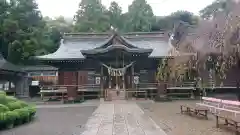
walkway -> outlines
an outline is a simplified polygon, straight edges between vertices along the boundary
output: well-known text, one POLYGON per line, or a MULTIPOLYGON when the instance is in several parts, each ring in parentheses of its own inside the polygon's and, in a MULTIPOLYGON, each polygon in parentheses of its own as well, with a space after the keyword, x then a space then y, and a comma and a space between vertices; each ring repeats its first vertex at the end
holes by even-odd
POLYGON ((137 104, 133 102, 119 101, 115 101, 113 102, 107 102, 100 104, 100 105, 93 114, 88 121, 85 126, 85 130, 84 131, 81 135, 166 135, 166 133, 160 128, 159 128, 151 118, 147 116, 137 104))

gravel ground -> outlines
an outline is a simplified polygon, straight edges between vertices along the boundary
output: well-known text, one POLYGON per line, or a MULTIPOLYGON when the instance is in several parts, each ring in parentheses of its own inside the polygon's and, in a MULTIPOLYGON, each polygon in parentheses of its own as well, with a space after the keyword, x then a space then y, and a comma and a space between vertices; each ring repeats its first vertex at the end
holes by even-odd
POLYGON ((140 107, 142 107, 145 112, 150 116, 151 116, 154 121, 169 135, 232 135, 235 133, 230 131, 215 128, 215 119, 213 116, 209 115, 210 116, 209 120, 200 119, 181 114, 180 113, 180 105, 183 104, 194 104, 197 102, 195 101, 172 101, 174 102, 154 103, 138 103, 140 107))
POLYGON ((98 106, 81 106, 79 107, 67 107, 61 108, 63 107, 55 108, 38 108, 36 118, 34 121, 26 125, 24 125, 14 128, 10 130, 2 131, 0 131, 0 135, 80 135, 81 133, 84 129, 84 125, 97 107, 98 106))

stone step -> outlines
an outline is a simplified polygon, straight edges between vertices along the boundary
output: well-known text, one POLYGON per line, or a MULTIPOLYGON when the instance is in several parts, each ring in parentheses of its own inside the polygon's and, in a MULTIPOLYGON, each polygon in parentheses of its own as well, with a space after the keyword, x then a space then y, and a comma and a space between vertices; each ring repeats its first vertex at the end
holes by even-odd
POLYGON ((118 95, 116 90, 109 90, 108 92, 107 99, 110 100, 125 100, 125 91, 119 91, 119 93, 118 95))

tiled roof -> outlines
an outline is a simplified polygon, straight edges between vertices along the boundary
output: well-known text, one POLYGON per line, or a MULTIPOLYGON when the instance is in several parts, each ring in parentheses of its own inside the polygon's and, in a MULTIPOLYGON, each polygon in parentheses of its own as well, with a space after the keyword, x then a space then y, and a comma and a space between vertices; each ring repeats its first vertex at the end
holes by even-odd
MULTIPOLYGON (((66 60, 83 59, 85 58, 81 51, 95 49, 101 47, 109 41, 109 40, 113 35, 113 33, 104 33, 100 34, 88 33, 73 33, 71 34, 66 34, 63 39, 59 48, 56 52, 46 55, 40 56, 36 56, 37 59, 46 60, 66 60)), ((139 49, 147 50, 152 50, 152 53, 148 56, 151 57, 161 57, 168 56, 168 52, 171 48, 168 43, 168 38, 166 38, 166 34, 162 32, 136 32, 134 33, 129 33, 121 34, 121 36, 127 42, 132 45, 139 49)))
POLYGON ((4 70, 18 72, 23 72, 23 71, 20 67, 9 62, 5 60, 1 54, 0 55, 0 70, 4 70))
POLYGON ((34 66, 25 66, 21 69, 24 69, 26 71, 53 71, 58 70, 58 68, 50 66, 44 65, 38 65, 34 66))

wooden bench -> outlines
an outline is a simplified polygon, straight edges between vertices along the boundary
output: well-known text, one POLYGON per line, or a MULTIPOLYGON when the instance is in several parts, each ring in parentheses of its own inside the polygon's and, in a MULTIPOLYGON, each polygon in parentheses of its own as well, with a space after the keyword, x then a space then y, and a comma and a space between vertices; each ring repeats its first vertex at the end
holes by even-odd
POLYGON ((202 97, 202 102, 200 103, 196 103, 197 106, 200 106, 207 107, 211 113, 216 113, 217 112, 217 108, 220 108, 222 103, 222 101, 223 100, 214 98, 206 97, 202 97))
POLYGON ((186 105, 182 105, 180 106, 181 114, 183 114, 183 113, 187 114, 191 116, 196 116, 205 117, 203 118, 208 119, 208 108, 204 107, 196 106, 186 105))
POLYGON ((226 100, 222 100, 221 104, 222 104, 221 108, 217 108, 219 114, 223 111, 230 112, 228 113, 234 114, 234 117, 237 117, 238 114, 240 114, 240 102, 236 101, 226 100))
POLYGON ((226 112, 227 113, 215 114, 214 113, 216 120, 216 127, 219 128, 226 128, 235 132, 235 135, 240 135, 240 130, 239 126, 240 128, 239 122, 240 124, 240 118, 235 117, 230 115, 226 112), (225 122, 222 124, 220 124, 220 119, 221 119, 225 122))

